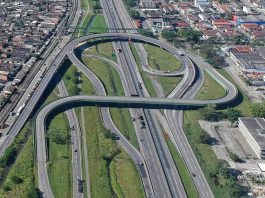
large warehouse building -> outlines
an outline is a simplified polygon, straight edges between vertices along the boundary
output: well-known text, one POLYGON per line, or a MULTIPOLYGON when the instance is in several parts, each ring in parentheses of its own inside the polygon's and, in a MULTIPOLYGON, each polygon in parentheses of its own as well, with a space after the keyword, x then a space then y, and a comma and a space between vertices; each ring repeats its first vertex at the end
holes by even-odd
POLYGON ((265 159, 265 119, 263 118, 250 118, 242 117, 240 118, 239 119, 239 128, 241 132, 248 142, 253 149, 259 159, 265 159))

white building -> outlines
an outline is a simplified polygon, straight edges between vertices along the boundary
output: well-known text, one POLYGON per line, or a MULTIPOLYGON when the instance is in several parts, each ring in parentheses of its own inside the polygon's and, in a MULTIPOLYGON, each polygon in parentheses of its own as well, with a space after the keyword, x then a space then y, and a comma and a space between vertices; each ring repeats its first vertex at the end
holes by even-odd
POLYGON ((250 145, 252 149, 253 149, 259 159, 265 159, 265 119, 263 118, 251 118, 241 117, 238 122, 240 131, 243 135, 244 137, 250 145))
POLYGON ((207 5, 209 3, 208 0, 194 0, 194 5, 195 7, 199 7, 199 5, 207 5))

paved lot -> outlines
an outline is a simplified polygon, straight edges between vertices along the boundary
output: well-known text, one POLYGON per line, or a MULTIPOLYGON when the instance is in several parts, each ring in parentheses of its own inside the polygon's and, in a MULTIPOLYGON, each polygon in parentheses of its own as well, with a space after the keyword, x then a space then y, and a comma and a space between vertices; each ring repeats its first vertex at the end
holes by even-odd
POLYGON ((208 132, 211 137, 215 138, 218 142, 218 144, 212 146, 214 151, 219 159, 223 159, 227 161, 230 165, 231 167, 236 168, 237 166, 229 157, 228 151, 230 151, 236 153, 240 158, 244 160, 251 156, 254 157, 255 155, 253 151, 246 140, 244 138, 238 128, 233 128, 231 127, 231 123, 229 121, 211 122, 203 121, 199 121, 201 127, 207 132, 208 132))

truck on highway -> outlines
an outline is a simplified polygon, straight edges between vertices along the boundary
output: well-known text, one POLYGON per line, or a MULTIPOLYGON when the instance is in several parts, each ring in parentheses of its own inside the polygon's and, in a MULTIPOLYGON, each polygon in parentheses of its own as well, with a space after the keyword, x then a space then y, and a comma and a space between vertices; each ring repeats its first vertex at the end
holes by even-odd
POLYGON ((78 191, 81 193, 83 193, 83 181, 80 179, 78 179, 78 191))
POLYGON ((183 56, 185 55, 181 52, 179 52, 180 57, 181 56, 183 56))
POLYGON ((139 88, 142 89, 142 84, 139 82, 138 81, 139 88))
POLYGON ((17 112, 17 116, 19 116, 23 110, 25 106, 25 103, 24 103, 18 108, 17 112))

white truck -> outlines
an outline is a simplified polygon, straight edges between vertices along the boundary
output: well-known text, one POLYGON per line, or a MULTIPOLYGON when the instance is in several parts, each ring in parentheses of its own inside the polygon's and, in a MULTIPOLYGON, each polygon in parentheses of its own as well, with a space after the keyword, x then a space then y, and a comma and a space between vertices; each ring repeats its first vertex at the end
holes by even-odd
POLYGON ((16 114, 18 115, 16 116, 19 116, 23 110, 25 106, 25 103, 23 103, 18 109, 16 114))

